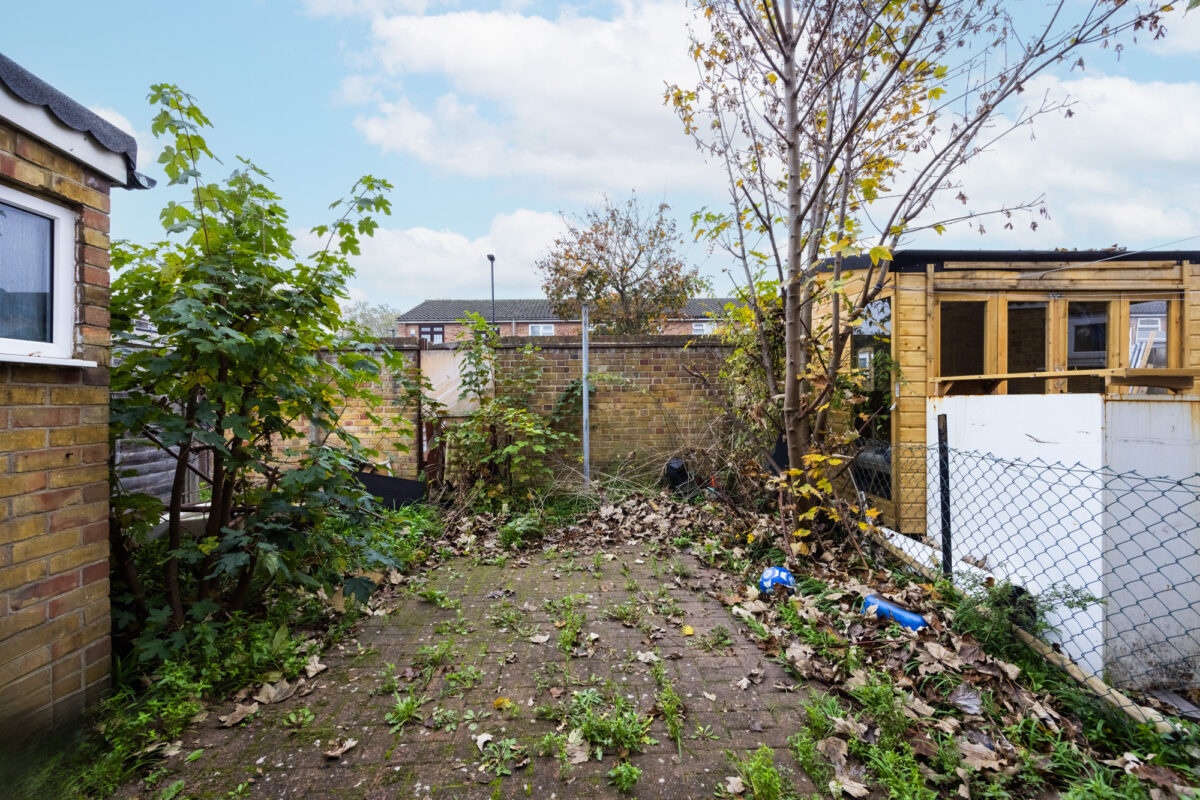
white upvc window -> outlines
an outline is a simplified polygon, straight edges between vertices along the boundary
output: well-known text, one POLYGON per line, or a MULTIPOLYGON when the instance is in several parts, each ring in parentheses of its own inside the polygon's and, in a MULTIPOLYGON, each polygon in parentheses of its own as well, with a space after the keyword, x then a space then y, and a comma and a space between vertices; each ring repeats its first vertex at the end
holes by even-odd
POLYGON ((714 333, 716 328, 715 322, 708 321, 704 322, 693 322, 692 329, 693 335, 710 335, 714 333))
POLYGON ((73 360, 74 301, 76 284, 75 269, 76 215, 69 210, 5 186, 0 186, 0 361, 42 363, 49 362, 85 365, 92 363, 73 360))
POLYGON ((553 336, 555 332, 555 328, 554 324, 529 324, 529 336, 553 336))

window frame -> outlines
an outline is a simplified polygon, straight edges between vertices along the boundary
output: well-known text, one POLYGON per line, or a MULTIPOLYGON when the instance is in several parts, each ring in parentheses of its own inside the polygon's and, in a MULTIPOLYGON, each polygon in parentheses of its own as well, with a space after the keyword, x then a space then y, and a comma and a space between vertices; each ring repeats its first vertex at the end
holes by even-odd
POLYGON ((5 185, 0 185, 0 202, 51 221, 51 255, 50 278, 51 307, 50 342, 44 342, 0 337, 0 361, 33 363, 68 362, 95 366, 94 362, 73 359, 74 344, 76 277, 75 247, 78 216, 74 211, 5 185))
POLYGON ((714 335, 716 330, 716 323, 710 320, 708 321, 692 321, 692 335, 698 336, 701 335, 714 335))
POLYGON ((431 344, 441 344, 445 342, 445 326, 442 324, 420 324, 418 327, 418 339, 425 339, 431 344), (433 338, 435 335, 440 338, 436 341, 433 338))
POLYGON ((528 336, 555 336, 555 325, 552 323, 530 323, 528 327, 529 332, 528 336), (548 332, 535 332, 534 328, 541 329, 548 329, 548 332))

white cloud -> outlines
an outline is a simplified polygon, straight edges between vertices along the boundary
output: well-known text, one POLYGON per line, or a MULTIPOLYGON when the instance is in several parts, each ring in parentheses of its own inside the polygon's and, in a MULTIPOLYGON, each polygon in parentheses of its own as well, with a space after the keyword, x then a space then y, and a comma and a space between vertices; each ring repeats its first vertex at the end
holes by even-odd
POLYGON ((1164 23, 1167 33, 1163 38, 1153 41, 1147 46, 1151 53, 1162 55, 1200 54, 1200 8, 1185 14, 1179 11, 1165 15, 1164 23))
MULTIPOLYGON (((486 254, 496 255, 496 296, 501 297, 541 297, 540 280, 531 266, 566 228, 558 214, 522 209, 494 216, 487 234, 473 239, 454 231, 423 228, 395 229, 381 228, 370 238, 362 241, 362 254, 352 259, 357 274, 350 283, 352 300, 389 304, 405 310, 426 299, 439 298, 484 298, 490 296, 490 272, 486 254)), ((310 233, 298 234, 297 252, 313 251, 318 245, 310 233)))
MULTIPOLYGON (((1018 247, 1030 248, 1127 246, 1132 248, 1159 245, 1200 233, 1200 210, 1193 199, 1200 194, 1200 150, 1193 144, 1200 140, 1200 82, 1136 82, 1126 78, 1097 76, 1065 80, 1049 77, 1040 79, 1030 95, 1040 97, 1043 90, 1077 99, 1071 119, 1058 114, 1037 119, 1033 128, 1016 131, 980 157, 961 174, 964 193, 970 197, 967 209, 981 211, 1030 200, 1044 193, 1051 219, 1036 218, 1040 229, 1031 233, 1027 217, 1013 219, 1015 231, 1002 231, 1004 219, 983 220, 988 236, 960 229, 941 238, 927 233, 917 241, 923 246, 1018 247)), ((964 208, 946 197, 933 215, 956 214, 964 208)), ((1176 247, 1200 249, 1200 240, 1176 247)))
POLYGON ((89 110, 116 127, 134 137, 137 144, 137 168, 140 172, 147 173, 157 170, 156 162, 161 149, 156 140, 146 132, 137 130, 130 120, 118 111, 107 107, 99 106, 90 106, 89 110))
POLYGON ((465 11, 432 15, 375 16, 371 21, 375 73, 357 77, 342 94, 363 95, 357 90, 381 77, 405 80, 405 94, 389 90, 355 121, 365 138, 385 151, 403 153, 452 173, 478 178, 524 176, 546 180, 555 188, 578 197, 604 189, 623 192, 635 187, 647 191, 709 189, 720 186, 720 175, 706 168, 662 98, 665 81, 694 83, 695 70, 685 51, 689 10, 681 1, 618 5, 612 19, 581 16, 568 10, 553 19, 507 11, 465 11))

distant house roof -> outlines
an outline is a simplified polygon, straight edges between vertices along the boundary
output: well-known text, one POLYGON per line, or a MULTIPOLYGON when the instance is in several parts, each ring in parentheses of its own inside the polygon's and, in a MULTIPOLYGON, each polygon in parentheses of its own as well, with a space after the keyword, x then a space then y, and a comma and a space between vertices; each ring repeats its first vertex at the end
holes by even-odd
MULTIPOLYGON (((490 320, 492 313, 491 300, 446 299, 442 300, 427 300, 397 317, 398 323, 450 323, 462 318, 469 312, 474 312, 490 320)), ((495 304, 496 321, 516 321, 549 322, 564 321, 554 313, 548 300, 536 299, 496 299, 495 304)), ((687 303, 679 319, 703 319, 724 313, 725 305, 738 302, 733 298, 692 298, 687 303)))
MULTIPOLYGON (((50 120, 30 114, 4 113, 6 104, 0 102, 0 116, 86 163, 96 167, 128 188, 150 188, 156 182, 136 172, 137 158, 137 143, 133 136, 121 130, 0 53, 0 86, 18 100, 29 106, 39 107, 55 121, 70 130, 86 136, 95 146, 122 159, 124 169, 117 174, 89 160, 88 148, 73 147, 69 137, 62 137, 57 126, 45 124, 50 120)), ((4 101, 4 92, 0 90, 0 101, 4 101)))

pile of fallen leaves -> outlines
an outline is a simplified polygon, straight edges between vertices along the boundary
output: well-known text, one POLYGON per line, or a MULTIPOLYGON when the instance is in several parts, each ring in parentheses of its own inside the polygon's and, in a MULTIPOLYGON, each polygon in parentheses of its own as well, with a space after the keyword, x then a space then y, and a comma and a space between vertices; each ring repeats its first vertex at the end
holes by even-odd
MULTIPOLYGON (((1109 759, 1086 738, 1082 725, 1053 696, 1022 686, 1020 667, 985 654, 978 640, 950 629, 953 612, 942 607, 934 585, 910 583, 900 588, 885 571, 851 576, 829 562, 812 564, 814 572, 792 596, 777 586, 775 596, 763 596, 751 585, 718 595, 735 617, 753 621, 767 633, 756 637, 766 656, 783 661, 796 677, 852 702, 864 688, 881 682, 892 687, 899 708, 909 722, 904 740, 911 748, 924 778, 941 785, 941 795, 971 797, 990 781, 1031 770, 1048 785, 1058 784, 1051 752, 1029 752, 1011 741, 1005 731, 1036 729, 1076 748, 1083 757, 1119 768, 1145 782, 1151 798, 1195 797, 1184 776, 1166 767, 1148 764, 1131 752, 1109 759), (923 615, 927 624, 914 632, 873 611, 864 601, 871 594, 923 615), (957 786, 949 786, 933 766, 945 741, 953 741, 958 754, 957 786), (797 617, 808 635, 795 634, 797 617)), ((868 793, 867 767, 851 757, 853 739, 872 745, 880 741, 880 725, 867 714, 833 719, 834 732, 816 745, 836 775, 829 785, 831 793, 862 797, 868 793)), ((796 686, 778 685, 781 690, 795 690, 796 686)))

